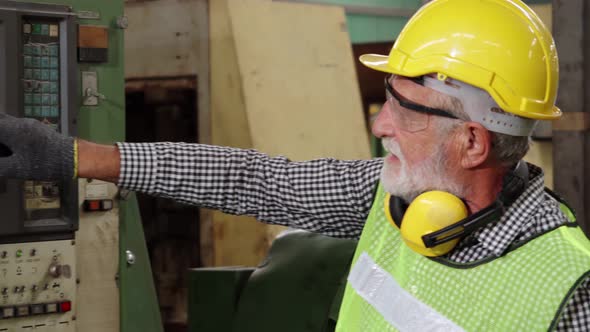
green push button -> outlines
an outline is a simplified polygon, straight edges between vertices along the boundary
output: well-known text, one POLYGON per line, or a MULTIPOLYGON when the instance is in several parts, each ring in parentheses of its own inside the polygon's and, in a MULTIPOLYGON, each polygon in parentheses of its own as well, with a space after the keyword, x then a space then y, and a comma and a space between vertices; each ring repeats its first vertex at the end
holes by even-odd
POLYGON ((40 24, 32 24, 32 33, 35 34, 41 34, 42 30, 42 25, 40 24))

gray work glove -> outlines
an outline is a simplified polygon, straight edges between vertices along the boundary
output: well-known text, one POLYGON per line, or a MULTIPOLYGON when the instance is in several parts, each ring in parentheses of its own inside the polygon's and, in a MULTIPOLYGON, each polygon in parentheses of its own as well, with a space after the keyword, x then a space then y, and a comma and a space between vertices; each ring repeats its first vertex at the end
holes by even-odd
POLYGON ((72 180, 75 176, 74 138, 62 135, 49 126, 33 119, 16 118, 6 114, 0 113, 0 177, 13 178, 29 180, 72 180))

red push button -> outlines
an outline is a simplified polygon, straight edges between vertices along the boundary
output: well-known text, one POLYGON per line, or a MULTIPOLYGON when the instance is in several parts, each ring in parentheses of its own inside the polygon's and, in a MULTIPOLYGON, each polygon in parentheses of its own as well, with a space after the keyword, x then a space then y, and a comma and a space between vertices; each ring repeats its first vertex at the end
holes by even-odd
POLYGON ((87 211, 99 211, 100 209, 100 201, 98 200, 85 200, 83 206, 84 204, 84 210, 87 211))
POLYGON ((71 303, 70 301, 67 301, 59 303, 59 311, 62 312, 67 312, 71 311, 71 303))
POLYGON ((113 207, 113 200, 105 199, 101 199, 103 200, 85 200, 83 203, 83 207, 84 211, 88 212, 107 211, 111 210, 113 207))

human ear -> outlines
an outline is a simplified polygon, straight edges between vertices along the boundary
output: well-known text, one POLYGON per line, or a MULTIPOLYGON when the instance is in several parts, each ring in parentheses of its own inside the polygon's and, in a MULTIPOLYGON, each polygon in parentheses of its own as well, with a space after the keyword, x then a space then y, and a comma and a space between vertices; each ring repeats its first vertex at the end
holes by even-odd
POLYGON ((485 163, 490 156, 492 148, 492 133, 480 124, 473 122, 467 122, 461 127, 458 139, 460 140, 461 150, 460 162, 462 167, 465 169, 470 169, 475 168, 485 163))

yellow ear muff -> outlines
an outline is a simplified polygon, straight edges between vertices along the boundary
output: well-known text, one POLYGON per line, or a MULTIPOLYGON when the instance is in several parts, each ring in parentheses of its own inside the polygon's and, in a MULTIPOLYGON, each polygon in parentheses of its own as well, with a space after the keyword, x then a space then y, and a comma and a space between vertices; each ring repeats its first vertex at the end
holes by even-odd
POLYGON ((401 224, 400 232, 405 243, 414 251, 422 255, 431 257, 443 255, 450 252, 460 239, 455 239, 441 244, 431 248, 427 248, 424 243, 422 236, 439 230, 445 227, 455 223, 467 217, 468 213, 466 206, 459 198, 449 193, 441 191, 430 191, 422 194, 415 198, 405 212, 401 224))

